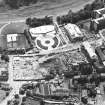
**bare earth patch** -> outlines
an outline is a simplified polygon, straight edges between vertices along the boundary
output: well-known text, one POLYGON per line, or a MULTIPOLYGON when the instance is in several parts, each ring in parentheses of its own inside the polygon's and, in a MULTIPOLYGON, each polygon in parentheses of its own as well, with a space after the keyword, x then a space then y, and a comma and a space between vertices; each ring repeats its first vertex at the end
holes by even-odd
POLYGON ((15 58, 14 56, 13 65, 13 77, 14 75, 13 79, 16 80, 25 80, 23 81, 28 80, 32 80, 39 79, 43 78, 43 75, 46 74, 47 74, 47 70, 43 68, 40 68, 38 62, 34 60, 36 59, 33 58, 33 56, 16 56, 15 58))

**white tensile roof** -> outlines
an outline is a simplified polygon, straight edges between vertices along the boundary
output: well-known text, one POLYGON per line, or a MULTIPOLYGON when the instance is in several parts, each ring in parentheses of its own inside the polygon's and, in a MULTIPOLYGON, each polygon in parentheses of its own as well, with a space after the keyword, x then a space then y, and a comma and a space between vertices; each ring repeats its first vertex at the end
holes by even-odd
POLYGON ((7 37, 7 42, 16 41, 16 36, 17 38, 18 34, 8 34, 7 37))
POLYGON ((38 27, 34 28, 31 28, 29 31, 33 37, 38 35, 41 34, 50 32, 55 33, 55 31, 53 30, 55 30, 53 25, 47 25, 38 27))

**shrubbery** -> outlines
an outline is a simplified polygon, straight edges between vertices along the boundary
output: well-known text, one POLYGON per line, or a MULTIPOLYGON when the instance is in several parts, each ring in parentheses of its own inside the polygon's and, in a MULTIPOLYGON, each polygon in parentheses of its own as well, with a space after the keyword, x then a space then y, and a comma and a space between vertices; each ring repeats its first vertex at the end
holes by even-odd
POLYGON ((44 25, 49 25, 53 23, 53 21, 52 17, 45 16, 44 18, 34 18, 36 17, 32 18, 27 18, 26 20, 26 24, 30 26, 31 27, 36 27, 44 25))
POLYGON ((84 8, 75 13, 70 10, 67 15, 59 16, 58 15, 57 20, 58 24, 74 23, 72 24, 74 24, 80 21, 91 18, 91 15, 93 10, 103 8, 104 6, 103 2, 100 1, 100 2, 97 0, 95 0, 92 4, 88 4, 84 6, 84 8))
POLYGON ((9 62, 9 56, 4 54, 1 55, 1 60, 6 60, 4 61, 9 62))
MULTIPOLYGON (((92 4, 88 4, 84 6, 84 8, 75 13, 70 10, 68 13, 68 14, 62 16, 58 16, 57 19, 58 24, 74 23, 74 24, 78 22, 79 21, 91 18, 91 14, 93 10, 101 8, 105 7, 104 6, 103 1, 97 0, 95 0, 92 4)), ((4 2, 7 6, 8 4, 10 8, 15 9, 16 9, 22 6, 27 6, 31 4, 37 3, 39 0, 4 0, 4 2)), ((26 19, 26 24, 32 27, 35 27, 43 25, 47 25, 52 23, 52 19, 46 16, 47 17, 41 18, 30 18, 26 19)))

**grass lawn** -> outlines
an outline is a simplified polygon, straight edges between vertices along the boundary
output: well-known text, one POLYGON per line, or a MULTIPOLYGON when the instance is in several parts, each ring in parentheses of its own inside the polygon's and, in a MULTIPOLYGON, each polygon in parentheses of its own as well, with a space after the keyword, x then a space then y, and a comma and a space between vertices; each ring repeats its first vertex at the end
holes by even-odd
POLYGON ((19 22, 17 23, 11 23, 4 28, 1 33, 3 35, 11 34, 22 33, 25 31, 23 30, 27 28, 27 25, 23 22, 19 22))
MULTIPOLYGON (((2 47, 4 49, 8 48, 9 45, 6 44, 8 44, 7 41, 7 36, 5 35, 9 34, 13 34, 22 33, 25 31, 23 30, 27 28, 27 27, 25 23, 24 22, 21 22, 17 23, 11 23, 4 28, 1 32, 0 41, 0 47, 2 47)), ((29 48, 29 45, 26 38, 23 34, 19 34, 17 38, 16 44, 17 42, 16 48, 29 48)), ((2 27, 2 23, 0 26, 2 27)))
POLYGON ((2 90, 0 90, 0 102, 4 100, 6 96, 6 92, 2 90))
POLYGON ((28 17, 34 16, 39 17, 39 16, 41 17, 47 15, 59 15, 66 14, 70 9, 75 12, 82 8, 83 8, 84 5, 90 3, 94 1, 92 0, 38 0, 42 2, 39 2, 36 4, 31 5, 27 7, 27 6, 22 7, 19 9, 9 10, 4 8, 3 10, 1 7, 0 12, 0 21, 4 22, 10 20, 14 19, 13 20, 21 19, 22 17, 22 20, 25 16, 25 18, 28 17))

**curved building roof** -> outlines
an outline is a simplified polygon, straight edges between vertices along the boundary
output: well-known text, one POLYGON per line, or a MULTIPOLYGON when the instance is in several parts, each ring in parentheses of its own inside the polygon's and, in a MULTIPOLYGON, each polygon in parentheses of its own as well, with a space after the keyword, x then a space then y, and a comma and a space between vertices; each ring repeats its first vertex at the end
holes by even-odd
POLYGON ((28 31, 31 33, 32 37, 34 37, 40 34, 42 34, 49 33, 49 31, 51 35, 51 33, 54 34, 55 33, 54 29, 55 30, 53 25, 44 25, 46 26, 35 27, 37 28, 32 28, 28 31))

